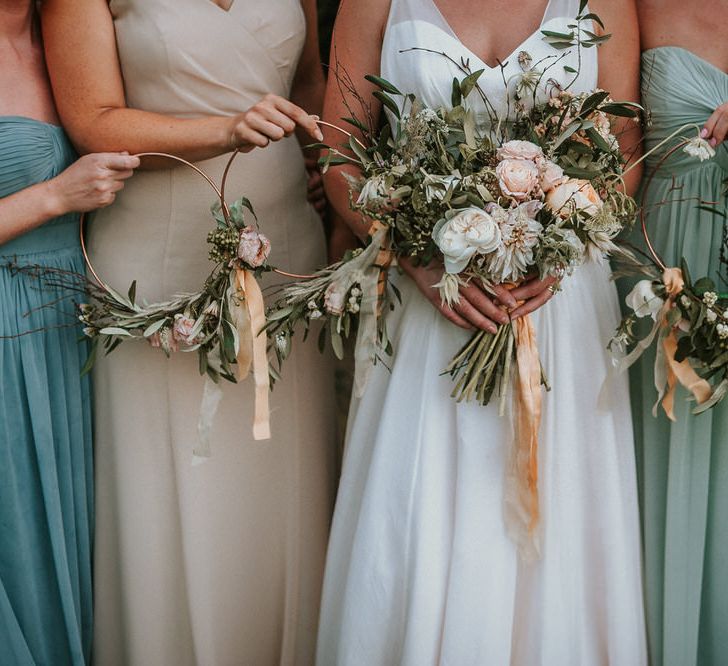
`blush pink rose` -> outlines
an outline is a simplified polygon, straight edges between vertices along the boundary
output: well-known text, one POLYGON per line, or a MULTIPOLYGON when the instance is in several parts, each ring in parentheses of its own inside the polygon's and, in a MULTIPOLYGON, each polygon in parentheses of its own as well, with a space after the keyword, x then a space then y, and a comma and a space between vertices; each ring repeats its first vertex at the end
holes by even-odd
POLYGON ((546 205, 551 211, 563 218, 567 218, 574 211, 581 212, 591 215, 595 215, 604 204, 594 188, 589 181, 578 179, 566 179, 565 181, 557 185, 546 194, 546 205))
POLYGON ((259 267, 263 265, 269 256, 271 246, 268 238, 252 226, 247 226, 241 231, 238 252, 238 258, 253 268, 259 267))
POLYGON ((522 159, 503 159, 496 167, 496 174, 498 178, 501 191, 506 195, 517 201, 523 201, 529 199, 531 195, 539 186, 539 169, 533 161, 522 159))
POLYGON ((497 156, 499 160, 507 160, 511 159, 522 160, 529 160, 534 161, 544 157, 542 149, 537 145, 529 141, 517 140, 512 140, 503 144, 497 151, 497 156))

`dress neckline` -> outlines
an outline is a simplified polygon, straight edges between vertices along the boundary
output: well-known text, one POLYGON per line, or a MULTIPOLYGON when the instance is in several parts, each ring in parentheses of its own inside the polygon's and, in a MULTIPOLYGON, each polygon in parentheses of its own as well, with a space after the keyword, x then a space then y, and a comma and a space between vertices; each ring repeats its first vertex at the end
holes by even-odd
POLYGON ((8 120, 30 122, 28 123, 42 125, 59 131, 63 131, 62 126, 53 123, 30 117, 26 116, 16 115, 0 115, 0 122, 8 120))
POLYGON ((221 12, 225 14, 230 14, 235 6, 238 0, 232 0, 230 6, 226 9, 218 4, 213 0, 201 0, 201 1, 211 5, 215 8, 221 12))
POLYGON ((713 69, 723 75, 728 77, 728 72, 722 69, 713 63, 698 55, 694 52, 681 46, 673 45, 662 45, 660 46, 653 47, 643 50, 642 55, 644 56, 651 52, 655 52, 673 50, 684 53, 713 69))
POLYGON ((429 0, 434 9, 446 28, 450 33, 463 47, 467 51, 473 56, 482 64, 490 70, 496 70, 504 63, 508 62, 530 39, 540 31, 545 23, 553 0, 547 0, 547 1, 541 20, 537 28, 522 40, 502 59, 497 59, 497 64, 492 66, 464 43, 440 9, 435 0, 429 0))

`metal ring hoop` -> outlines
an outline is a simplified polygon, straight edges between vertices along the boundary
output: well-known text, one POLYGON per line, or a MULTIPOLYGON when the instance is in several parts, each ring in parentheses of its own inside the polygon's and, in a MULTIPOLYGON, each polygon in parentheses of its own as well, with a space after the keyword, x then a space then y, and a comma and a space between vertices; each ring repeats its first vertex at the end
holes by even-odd
MULTIPOLYGON (((225 198, 225 189, 232 164, 240 152, 237 148, 232 154, 225 167, 220 187, 217 186, 210 176, 192 162, 175 155, 161 152, 144 152, 133 155, 138 158, 149 157, 158 157, 173 160, 191 169, 203 178, 211 187, 220 201, 222 213, 226 223, 230 218, 230 210, 225 198)), ((89 257, 85 240, 85 225, 87 214, 82 213, 79 220, 79 233, 81 249, 86 266, 100 287, 108 292, 110 288, 102 279, 94 267, 89 257)), ((274 268, 273 272, 285 277, 296 279, 308 279, 314 277, 313 275, 296 274, 274 268)))

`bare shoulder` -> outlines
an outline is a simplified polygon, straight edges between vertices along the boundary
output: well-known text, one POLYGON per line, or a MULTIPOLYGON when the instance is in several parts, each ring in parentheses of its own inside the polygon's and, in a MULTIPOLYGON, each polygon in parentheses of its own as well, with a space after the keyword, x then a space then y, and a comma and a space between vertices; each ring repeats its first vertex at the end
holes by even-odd
POLYGON ((639 26, 636 0, 590 0, 589 5, 590 11, 599 16, 605 26, 605 31, 614 35, 620 33, 632 37, 638 35, 639 26))
POLYGON ((342 0, 336 19, 336 26, 340 39, 351 34, 352 39, 358 38, 367 41, 374 39, 381 40, 386 25, 392 2, 397 0, 342 0))

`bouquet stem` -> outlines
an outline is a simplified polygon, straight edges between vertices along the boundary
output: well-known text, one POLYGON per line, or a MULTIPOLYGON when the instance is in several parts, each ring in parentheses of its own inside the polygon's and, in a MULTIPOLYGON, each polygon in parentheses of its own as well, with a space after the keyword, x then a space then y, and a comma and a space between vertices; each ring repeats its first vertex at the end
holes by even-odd
POLYGON ((495 334, 485 331, 477 331, 457 354, 445 370, 456 382, 452 395, 458 402, 476 400, 482 405, 487 405, 496 389, 501 397, 501 410, 504 410, 503 401, 509 385, 510 370, 515 351, 513 325, 509 324, 501 325, 495 334))

